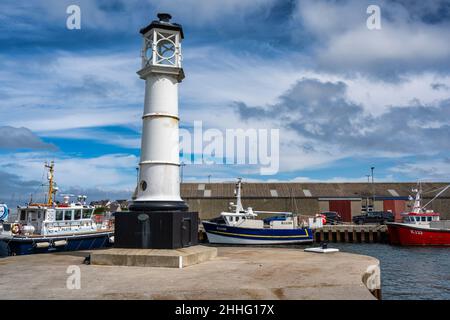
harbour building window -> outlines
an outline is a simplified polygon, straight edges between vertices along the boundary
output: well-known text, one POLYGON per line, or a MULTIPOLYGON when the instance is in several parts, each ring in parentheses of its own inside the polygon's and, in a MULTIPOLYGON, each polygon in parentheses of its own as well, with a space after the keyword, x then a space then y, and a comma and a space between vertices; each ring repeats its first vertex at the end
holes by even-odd
POLYGON ((57 210, 55 216, 55 220, 59 221, 63 220, 63 211, 61 210, 57 210))
POLYGON ((64 213, 64 220, 72 220, 72 210, 65 210, 64 213))
POLYGON ((81 210, 79 209, 77 210, 75 210, 74 216, 74 220, 80 220, 81 218, 81 210))

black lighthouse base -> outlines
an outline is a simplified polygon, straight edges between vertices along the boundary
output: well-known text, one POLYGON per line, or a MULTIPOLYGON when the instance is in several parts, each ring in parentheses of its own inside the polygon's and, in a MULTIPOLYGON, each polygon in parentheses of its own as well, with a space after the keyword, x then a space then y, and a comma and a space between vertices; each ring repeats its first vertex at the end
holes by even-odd
POLYGON ((115 226, 114 247, 119 248, 150 249, 175 249, 197 245, 198 243, 198 212, 182 211, 188 207, 185 204, 182 210, 172 210, 171 206, 167 207, 155 206, 146 207, 143 203, 134 202, 129 208, 133 211, 115 212, 115 226))

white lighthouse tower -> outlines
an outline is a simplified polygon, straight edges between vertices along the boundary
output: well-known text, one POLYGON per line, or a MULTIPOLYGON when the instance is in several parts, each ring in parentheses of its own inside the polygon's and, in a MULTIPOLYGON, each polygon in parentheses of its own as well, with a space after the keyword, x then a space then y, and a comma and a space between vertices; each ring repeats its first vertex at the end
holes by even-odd
POLYGON ((131 209, 138 210, 142 208, 149 209, 188 209, 180 196, 179 127, 178 104, 178 85, 184 77, 182 65, 181 42, 184 36, 180 24, 170 23, 171 15, 163 13, 158 14, 159 21, 155 21, 139 31, 143 35, 142 62, 142 68, 138 72, 141 79, 145 80, 145 94, 141 148, 141 155, 139 180, 136 197, 131 209))
POLYGON ((142 60, 142 68, 137 72, 141 79, 145 80, 145 99, 144 104, 140 167, 136 197, 129 207, 130 212, 117 212, 115 218, 115 246, 122 248, 142 248, 165 249, 186 247, 196 245, 198 241, 198 212, 188 212, 188 207, 180 196, 179 127, 178 104, 178 86, 184 77, 184 73, 182 67, 181 42, 184 37, 181 25, 170 22, 171 15, 166 13, 160 13, 157 20, 152 21, 149 25, 139 30, 143 37, 142 60))

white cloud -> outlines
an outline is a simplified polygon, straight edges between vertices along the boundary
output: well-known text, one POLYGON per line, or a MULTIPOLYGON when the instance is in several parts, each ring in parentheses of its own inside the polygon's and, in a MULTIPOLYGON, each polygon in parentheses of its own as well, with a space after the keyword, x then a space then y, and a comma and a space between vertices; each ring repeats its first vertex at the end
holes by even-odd
POLYGON ((16 128, 8 126, 0 126, 0 149, 4 148, 7 149, 40 149, 53 150, 57 149, 56 146, 44 142, 31 131, 29 129, 21 127, 22 128, 16 128))
POLYGON ((347 92, 349 99, 363 106, 366 111, 373 115, 378 116, 388 111, 388 108, 392 106, 409 106, 418 102, 425 105, 431 105, 448 98, 450 95, 450 90, 434 90, 432 84, 439 83, 444 86, 450 84, 450 76, 446 75, 440 75, 435 73, 427 72, 425 73, 409 75, 407 80, 399 82, 387 82, 366 78, 368 77, 358 76, 354 78, 341 78, 348 86, 347 92))
POLYGON ((395 77, 404 73, 419 72, 426 70, 439 70, 444 66, 449 68, 450 52, 450 44, 447 40, 449 24, 445 22, 430 24, 425 23, 421 16, 439 9, 431 2, 415 3, 410 5, 389 1, 377 1, 381 9, 381 30, 369 30, 366 25, 366 20, 369 16, 366 12, 367 7, 373 3, 369 1, 352 0, 341 2, 298 0, 292 18, 292 31, 294 40, 302 40, 305 33, 312 35, 312 55, 319 68, 330 71, 344 74, 349 73, 362 73, 383 78, 395 77))
MULTIPOLYGON (((222 1, 200 0, 163 0, 159 1, 147 0, 107 0, 103 1, 79 0, 75 4, 81 8, 81 30, 103 30, 109 32, 132 32, 156 19, 156 12, 169 12, 174 16, 172 21, 199 27, 208 26, 213 28, 231 20, 235 23, 239 21, 243 24, 248 15, 268 12, 276 0, 232 0, 222 1)), ((0 21, 11 24, 12 23, 23 32, 32 32, 39 28, 44 28, 48 24, 54 25, 59 23, 63 29, 67 18, 66 8, 75 3, 71 0, 50 0, 25 3, 18 6, 16 2, 4 0, 0 21), (28 16, 27 21, 16 21, 23 16, 28 16)))
POLYGON ((120 154, 109 154, 97 157, 88 158, 70 157, 66 155, 61 156, 53 153, 30 153, 12 153, 0 156, 0 167, 7 169, 7 172, 16 175, 24 181, 40 181, 45 182, 44 169, 44 163, 51 160, 55 160, 55 179, 61 191, 71 188, 113 190, 134 190, 136 181, 135 168, 138 162, 138 158, 134 155, 120 154))
POLYGON ((47 138, 57 138, 76 139, 89 140, 104 144, 119 146, 121 147, 135 149, 140 148, 141 142, 140 134, 130 135, 121 134, 113 132, 107 132, 103 130, 94 128, 86 128, 68 129, 64 128, 60 130, 40 131, 40 136, 47 138))
MULTIPOLYGON (((191 48, 185 51, 185 67, 186 79, 181 83, 180 95, 184 102, 195 104, 201 102, 206 108, 208 103, 212 108, 220 104, 236 101, 242 101, 251 105, 256 104, 260 105, 270 103, 277 99, 279 95, 295 82, 295 80, 302 76, 303 68, 299 60, 295 60, 296 54, 289 54, 285 56, 276 58, 262 57, 257 54, 241 54, 220 47, 206 46, 207 47, 191 48)), ((222 111, 212 109, 217 112, 222 111)))
POLYGON ((396 166, 390 169, 391 172, 403 174, 415 180, 441 181, 448 182, 450 179, 450 159, 437 159, 435 160, 424 160, 413 162, 404 163, 396 166))
POLYGON ((276 0, 232 0, 222 1, 200 0, 180 0, 176 1, 170 0, 161 0, 155 7, 158 12, 164 11, 171 12, 175 20, 183 21, 186 25, 201 26, 208 24, 212 25, 222 23, 225 21, 234 21, 228 23, 245 22, 245 17, 250 14, 268 10, 272 7, 276 0))
MULTIPOLYGON (((445 41, 444 34, 441 30, 423 25, 419 28, 412 29, 410 26, 399 26, 386 22, 381 30, 374 32, 363 27, 356 30, 351 30, 339 36, 333 38, 329 43, 326 49, 321 51, 318 56, 318 60, 320 64, 328 68, 342 70, 347 69, 352 71, 368 69, 376 73, 376 68, 384 69, 385 68, 380 62, 386 64, 390 67, 410 68, 410 70, 433 67, 438 67, 440 62, 444 62, 450 58, 450 45, 448 41, 445 41)), ((389 70, 383 70, 384 73, 389 70)))
POLYGON ((139 125, 142 109, 137 104, 142 104, 144 82, 137 77, 135 73, 139 59, 126 54, 100 54, 81 55, 65 52, 59 52, 51 56, 43 56, 24 61, 20 59, 12 60, 3 56, 0 63, 4 71, 0 76, 0 83, 5 96, 0 103, 0 116, 4 124, 17 127, 23 126, 37 132, 57 130, 115 125, 139 125), (28 72, 20 72, 24 67, 28 72))

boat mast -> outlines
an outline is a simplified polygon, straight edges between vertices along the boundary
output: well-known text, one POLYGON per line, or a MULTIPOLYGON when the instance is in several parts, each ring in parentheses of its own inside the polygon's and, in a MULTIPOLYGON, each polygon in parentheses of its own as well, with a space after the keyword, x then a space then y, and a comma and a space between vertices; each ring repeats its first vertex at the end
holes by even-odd
POLYGON ((53 186, 53 181, 54 165, 54 161, 51 161, 50 164, 45 163, 45 167, 49 169, 48 177, 49 183, 48 196, 47 205, 51 206, 53 203, 53 195, 54 191, 53 186))
POLYGON ((241 190, 242 178, 238 178, 238 183, 237 181, 235 192, 237 200, 236 205, 236 213, 239 213, 244 211, 241 200, 241 190))
POLYGON ((412 212, 415 213, 421 213, 422 208, 421 203, 422 186, 420 180, 418 182, 418 188, 411 191, 416 192, 413 208, 412 212))
POLYGON ((414 192, 415 190, 416 194, 415 199, 412 212, 415 213, 420 213, 422 207, 421 206, 421 198, 420 191, 417 189, 413 190, 414 192))

